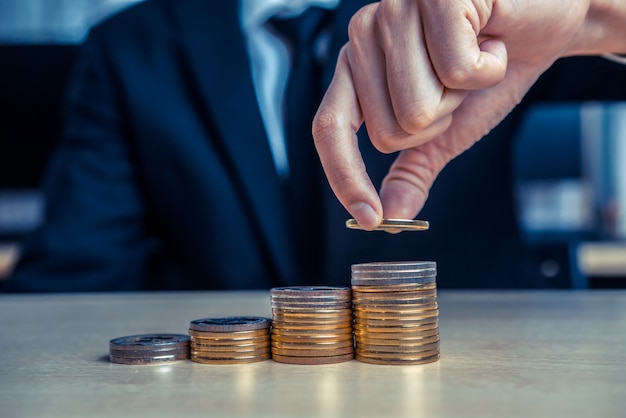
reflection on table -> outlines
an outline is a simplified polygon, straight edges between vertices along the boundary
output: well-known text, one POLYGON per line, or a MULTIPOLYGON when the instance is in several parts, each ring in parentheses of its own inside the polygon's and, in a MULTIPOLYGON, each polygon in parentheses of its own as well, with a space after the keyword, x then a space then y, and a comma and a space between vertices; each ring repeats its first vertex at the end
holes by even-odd
POLYGON ((190 321, 197 318, 238 315, 271 316, 268 291, 254 292, 141 293, 57 295, 0 295, 1 340, 0 345, 0 404, 5 417, 105 417, 116 416, 161 417, 209 416, 232 417, 341 417, 352 416, 375 417, 423 416, 454 417, 527 417, 531 416, 604 417, 622 416, 626 406, 626 291, 471 292, 441 291, 439 295, 441 347, 441 361, 421 366, 379 366, 354 361, 324 366, 300 366, 267 361, 245 365, 209 365, 183 361, 161 366, 129 366, 108 362, 108 340, 119 336, 158 332, 186 333, 190 321))

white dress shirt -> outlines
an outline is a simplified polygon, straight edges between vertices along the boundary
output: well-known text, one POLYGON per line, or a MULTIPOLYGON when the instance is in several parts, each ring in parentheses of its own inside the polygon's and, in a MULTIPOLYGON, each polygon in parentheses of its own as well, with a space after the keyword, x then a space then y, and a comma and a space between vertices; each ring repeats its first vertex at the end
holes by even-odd
POLYGON ((626 55, 612 54, 606 54, 602 55, 604 58, 612 61, 618 63, 626 65, 626 55))
POLYGON ((282 111, 282 101, 288 79, 289 67, 289 51, 283 41, 268 30, 266 24, 267 20, 277 15, 286 16, 294 16, 300 14, 309 6, 316 6, 331 9, 337 8, 340 0, 240 0, 240 22, 246 41, 247 50, 250 58, 252 79, 255 87, 255 92, 269 141, 270 147, 277 172, 281 179, 289 175, 289 164, 287 154, 282 111))

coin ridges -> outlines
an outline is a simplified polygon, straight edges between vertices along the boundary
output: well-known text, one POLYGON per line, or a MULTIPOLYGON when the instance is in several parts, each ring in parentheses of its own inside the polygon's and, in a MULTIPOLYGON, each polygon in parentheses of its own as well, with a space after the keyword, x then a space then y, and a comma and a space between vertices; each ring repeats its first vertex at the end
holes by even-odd
POLYGON ((421 364, 439 360, 438 306, 436 284, 436 263, 425 261, 402 261, 400 262, 382 262, 355 264, 351 266, 351 279, 353 299, 355 346, 356 360, 369 363, 382 364, 421 364))
POLYGON ((272 359, 278 362, 293 364, 326 364, 352 360, 354 351, 354 339, 352 331, 352 293, 350 287, 295 286, 274 288, 270 290, 272 313, 272 359))
POLYGON ((190 357, 193 362, 208 364, 237 364, 257 362, 269 359, 270 355, 270 333, 271 319, 266 317, 248 316, 233 316, 235 317, 207 318, 190 321, 189 333, 191 338, 191 348, 190 357))

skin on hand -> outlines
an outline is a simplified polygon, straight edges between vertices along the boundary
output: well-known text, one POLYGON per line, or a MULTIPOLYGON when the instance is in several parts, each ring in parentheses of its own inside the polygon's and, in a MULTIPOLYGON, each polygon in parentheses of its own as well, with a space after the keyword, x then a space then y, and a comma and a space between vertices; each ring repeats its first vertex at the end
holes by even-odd
POLYGON ((470 147, 500 122, 519 102, 538 77, 563 54, 584 21, 589 4, 582 0, 497 0, 487 1, 453 0, 443 1, 421 0, 385 0, 365 7, 351 19, 349 30, 350 40, 341 51, 333 79, 314 120, 313 133, 315 144, 330 185, 339 200, 363 228, 372 230, 384 218, 414 218, 420 210, 436 177, 448 162, 470 147), (380 151, 386 153, 401 151, 384 180, 379 195, 368 176, 358 147, 356 133, 364 122, 372 143, 380 151))

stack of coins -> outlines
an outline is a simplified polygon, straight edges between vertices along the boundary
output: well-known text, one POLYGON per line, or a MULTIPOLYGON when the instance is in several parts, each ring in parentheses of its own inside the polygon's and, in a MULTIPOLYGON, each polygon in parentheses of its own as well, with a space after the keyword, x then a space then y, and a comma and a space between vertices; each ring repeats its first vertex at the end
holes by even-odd
POLYGON ((144 334, 121 337, 110 340, 109 345, 110 361, 116 363, 138 365, 143 365, 168 362, 180 360, 188 359, 190 354, 190 339, 188 335, 172 334, 144 334))
POLYGON ((193 320, 190 324, 189 333, 191 337, 191 360, 198 363, 219 364, 235 364, 256 362, 269 359, 271 355, 270 350, 270 331, 271 319, 262 317, 250 316, 239 316, 235 317, 211 318, 193 320))
POLYGON ((356 346, 356 359, 362 362, 380 364, 420 364, 438 361, 439 355, 438 307, 436 292, 436 262, 377 262, 353 265, 351 282, 353 295, 354 327, 356 346))
POLYGON ((270 291, 273 316, 272 331, 272 359, 278 362, 294 364, 326 364, 337 363, 351 360, 354 356, 354 346, 352 328, 351 289, 344 287, 286 287, 274 288, 270 291))

